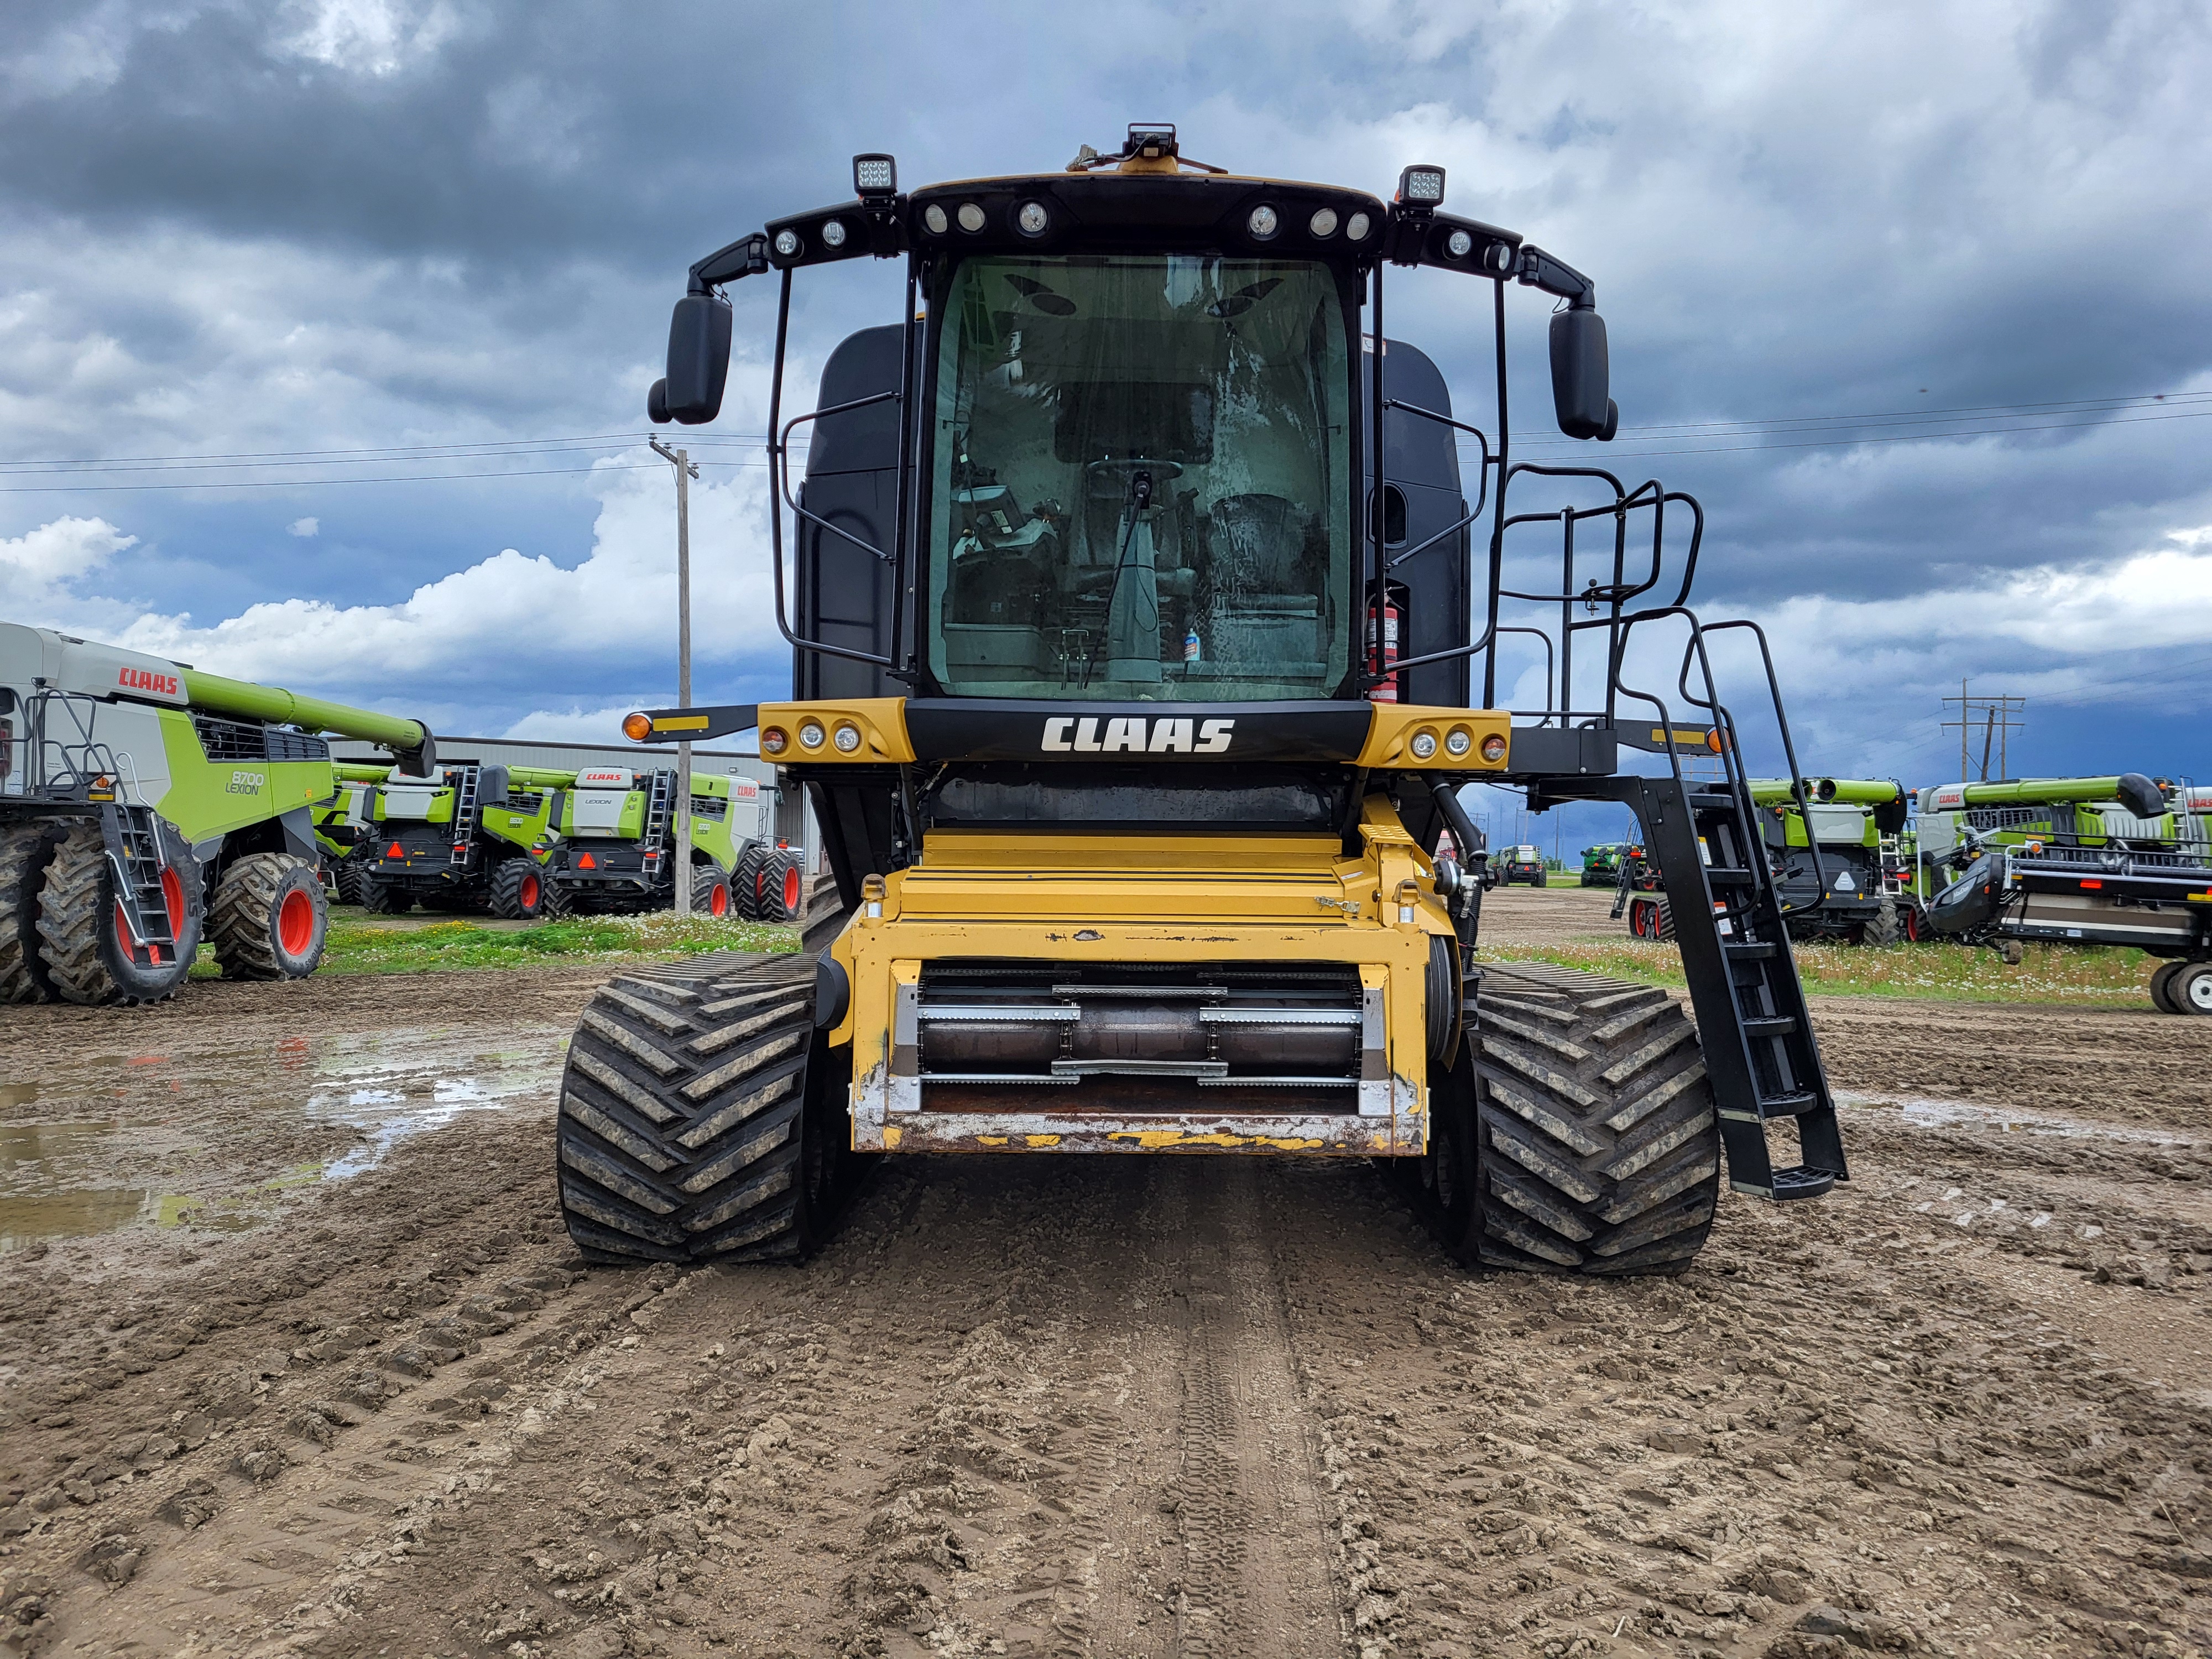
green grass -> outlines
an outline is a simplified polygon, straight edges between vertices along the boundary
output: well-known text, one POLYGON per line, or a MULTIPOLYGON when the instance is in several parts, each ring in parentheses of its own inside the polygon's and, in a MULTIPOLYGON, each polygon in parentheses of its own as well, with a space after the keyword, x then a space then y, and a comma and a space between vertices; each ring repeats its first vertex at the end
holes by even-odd
MULTIPOLYGON (((2005 965, 1994 951, 1942 942, 1874 950, 1824 942, 1793 945, 1801 981, 1808 994, 2148 1008, 2148 981, 2158 960, 2132 948, 2027 945, 2025 959, 2016 966, 2005 965)), ((1675 945, 1625 939, 1614 941, 1485 947, 1480 955, 1492 960, 1535 960, 1676 988, 1686 984, 1675 945)))
MULTIPOLYGON (((404 929, 333 921, 319 974, 344 975, 402 974, 447 969, 492 969, 630 959, 666 959, 716 951, 790 951, 798 949, 798 933, 787 927, 696 917, 682 922, 670 911, 641 915, 580 917, 510 930, 487 928, 465 919, 404 929)), ((211 947, 204 947, 191 973, 194 978, 215 978, 218 974, 211 947)))

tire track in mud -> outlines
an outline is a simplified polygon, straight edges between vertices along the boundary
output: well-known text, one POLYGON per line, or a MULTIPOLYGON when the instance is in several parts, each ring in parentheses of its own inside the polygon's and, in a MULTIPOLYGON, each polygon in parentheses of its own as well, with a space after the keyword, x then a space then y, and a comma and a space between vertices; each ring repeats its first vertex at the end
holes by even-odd
POLYGON ((1212 1656, 1265 1652, 1296 1659, 1343 1652, 1338 1589, 1330 1573, 1311 1447, 1303 1413, 1277 1264, 1260 1235, 1259 1190, 1263 1172, 1241 1158, 1201 1166, 1195 1159, 1172 1159, 1159 1173, 1183 1212, 1170 1223, 1182 1244, 1180 1305, 1182 1407, 1177 1425, 1182 1466, 1175 1489, 1187 1574, 1178 1604, 1178 1654, 1212 1656))

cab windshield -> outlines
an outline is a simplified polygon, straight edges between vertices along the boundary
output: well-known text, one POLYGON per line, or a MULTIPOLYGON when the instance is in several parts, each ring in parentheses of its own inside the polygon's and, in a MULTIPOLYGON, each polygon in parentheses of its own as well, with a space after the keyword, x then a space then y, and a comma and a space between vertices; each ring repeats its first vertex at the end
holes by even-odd
POLYGON ((1311 262, 1147 255, 1064 258, 974 258, 957 268, 944 304, 936 380, 928 598, 931 670, 951 695, 1214 701, 1327 697, 1346 677, 1352 582, 1347 344, 1342 301, 1329 268, 1311 262))

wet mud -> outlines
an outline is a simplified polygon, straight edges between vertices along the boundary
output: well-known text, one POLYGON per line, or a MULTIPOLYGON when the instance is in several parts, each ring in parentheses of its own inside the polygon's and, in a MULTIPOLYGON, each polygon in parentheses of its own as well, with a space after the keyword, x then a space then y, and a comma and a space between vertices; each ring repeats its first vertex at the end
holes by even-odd
POLYGON ((586 1271, 562 1234, 550 1187, 550 1073, 596 969, 210 988, 134 1021, 75 1010, 11 1011, 1 1029, 0 1651, 26 1653, 611 1656, 1265 1655, 1462 1659, 1485 1655, 2203 1654, 2212 1643, 2212 1149, 2189 1021, 1829 1000, 1817 1012, 1844 1110, 1855 1180, 1825 1201, 1780 1207, 1728 1197, 1710 1248, 1684 1279, 1613 1285, 1470 1273, 1449 1267, 1371 1170, 1359 1164, 1130 1157, 886 1161, 826 1251, 797 1269, 586 1271))

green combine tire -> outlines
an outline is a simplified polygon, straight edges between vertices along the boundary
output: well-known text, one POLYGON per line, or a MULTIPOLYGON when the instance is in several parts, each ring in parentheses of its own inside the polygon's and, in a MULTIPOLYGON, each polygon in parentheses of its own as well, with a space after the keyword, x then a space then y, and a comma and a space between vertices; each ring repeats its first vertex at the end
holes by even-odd
POLYGON ((388 915, 405 915, 414 908, 415 897, 411 893, 374 872, 364 870, 358 873, 356 881, 361 907, 372 914, 388 915))
POLYGON ((52 1001, 58 996, 40 957, 38 925, 40 890, 58 838, 54 826, 49 822, 35 821, 0 830, 0 1005, 52 1001))
POLYGON ((1453 1257, 1467 1266, 1600 1276, 1680 1274, 1689 1267, 1710 1233, 1721 1177, 1718 1121, 1697 1034, 1681 1009, 1664 991, 1534 962, 1490 964, 1480 983, 1478 1047, 1437 1079, 1438 1109, 1423 1176, 1432 1225, 1453 1257))
POLYGON ((327 941, 328 915, 326 896, 313 866, 302 859, 286 854, 258 854, 236 860, 222 873, 210 906, 206 929, 225 979, 258 981, 303 978, 316 970, 323 957, 327 941))
POLYGON ((761 868, 758 907, 759 920, 770 923, 787 923, 797 921, 803 907, 803 879, 799 855, 781 848, 765 859, 761 868))
POLYGON ((1895 900, 1885 895, 1880 904, 1875 917, 1859 929, 1857 943, 1869 947, 1889 947, 1902 942, 1905 935, 1895 900))
POLYGON ((719 870, 709 867, 694 872, 691 902, 692 914, 720 920, 730 918, 733 908, 733 896, 729 880, 719 870))
POLYGON ((845 1102, 835 1060, 816 1034, 814 958, 714 953, 683 963, 625 973, 599 990, 581 1016, 563 1073, 557 1133, 559 1194, 571 1237, 588 1259, 603 1261, 799 1259, 821 1242, 852 1161, 836 1141, 845 1102))
POLYGON ((131 960, 125 916, 117 899, 100 823, 86 818, 73 823, 56 845, 40 893, 38 927, 40 959, 54 990, 66 1000, 88 1006, 143 1004, 167 999, 180 988, 198 952, 204 908, 199 867, 182 838, 164 822, 160 828, 168 866, 163 878, 163 893, 175 946, 163 963, 142 966, 131 960))
POLYGON ((536 864, 527 857, 508 859, 496 867, 489 884, 489 904, 491 915, 505 920, 536 921, 547 915, 550 884, 536 864))
POLYGON ((360 867, 350 853, 343 856, 335 856, 330 860, 331 872, 331 884, 337 902, 357 906, 360 902, 360 867))
POLYGON ((757 842, 748 846, 741 855, 732 876, 733 892, 740 918, 748 921, 761 920, 760 900, 763 862, 771 850, 757 842))

